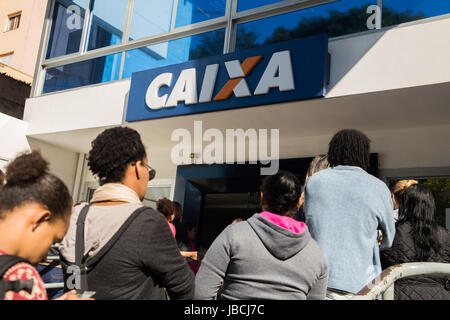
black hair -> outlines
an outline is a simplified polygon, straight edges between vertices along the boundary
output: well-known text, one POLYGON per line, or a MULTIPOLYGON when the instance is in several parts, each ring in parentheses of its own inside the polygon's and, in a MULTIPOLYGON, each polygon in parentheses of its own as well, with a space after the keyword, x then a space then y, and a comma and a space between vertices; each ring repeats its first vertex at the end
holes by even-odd
POLYGON ((399 219, 396 225, 400 225, 404 223, 409 223, 412 228, 411 235, 415 245, 416 251, 416 260, 420 262, 426 262, 430 257, 433 251, 437 254, 439 254, 441 247, 437 235, 438 224, 435 218, 436 212, 436 206, 434 197, 430 189, 423 185, 415 184, 406 188, 403 194, 400 198, 399 207, 399 219))
POLYGON ((0 192, 0 219, 5 218, 5 214, 23 205, 31 203, 37 203, 41 205, 52 213, 51 221, 55 221, 58 218, 64 218, 71 213, 72 203, 72 198, 65 184, 57 177, 49 172, 48 163, 37 150, 17 156, 7 167, 6 172, 6 182, 0 192))
POLYGON ((265 177, 261 185, 260 190, 263 194, 262 205, 263 209, 280 215, 286 215, 291 217, 295 216, 296 210, 301 194, 301 185, 299 180, 293 173, 286 171, 279 171, 277 174, 265 177))
POLYGON ((146 156, 146 152, 140 136, 136 130, 126 127, 115 127, 104 131, 96 137, 92 143, 92 147, 88 156, 88 165, 92 173, 99 178, 101 184, 107 183, 120 182, 124 179, 127 166, 131 163, 143 160, 146 156))
POLYGON ((190 232, 191 231, 194 229, 195 231, 196 229, 195 225, 191 222, 187 221, 189 222, 184 222, 183 224, 185 225, 186 229, 186 231, 190 232))
POLYGON ((174 206, 172 201, 166 198, 161 198, 163 199, 158 200, 156 206, 158 211, 163 214, 166 218, 170 217, 174 212, 174 206))
POLYGON ((5 181, 5 175, 3 171, 1 169, 0 172, 0 190, 3 185, 5 181))
POLYGON ((173 202, 172 202, 174 207, 175 215, 175 219, 181 219, 182 215, 182 207, 180 203, 175 201, 173 202))
POLYGON ((328 157, 328 161, 331 167, 342 165, 347 166, 357 166, 367 171, 370 164, 370 140, 365 134, 357 130, 351 129, 345 129, 336 133, 331 140, 329 144, 328 157))

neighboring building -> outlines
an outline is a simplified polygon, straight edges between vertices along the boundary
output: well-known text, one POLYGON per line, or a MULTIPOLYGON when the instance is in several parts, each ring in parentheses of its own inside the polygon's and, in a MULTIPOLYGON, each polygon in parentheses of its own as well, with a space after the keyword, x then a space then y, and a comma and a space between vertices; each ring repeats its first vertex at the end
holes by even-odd
MULTIPOLYGON (((242 216, 257 210, 259 173, 253 165, 223 164, 178 166, 170 160, 176 142, 171 140, 174 131, 183 128, 194 134, 194 121, 203 121, 203 132, 214 127, 225 135, 226 129, 279 129, 279 146, 280 168, 290 169, 303 177, 310 157, 326 152, 330 138, 338 129, 353 128, 364 131, 372 141, 373 172, 389 184, 400 178, 436 179, 444 182, 450 180, 450 152, 447 144, 450 139, 450 2, 438 0, 344 0, 338 1, 316 0, 303 1, 203 0, 75 0, 52 0, 48 6, 31 98, 26 103, 23 134, 32 147, 39 147, 50 160, 54 172, 62 177, 72 190, 75 202, 88 199, 98 184, 87 168, 85 157, 95 136, 106 128, 124 124, 140 131, 149 153, 150 163, 157 171, 157 178, 149 184, 149 198, 153 200, 166 195, 184 204, 185 218, 198 224, 201 238, 204 226, 222 222, 210 228, 218 232, 237 211, 242 216), (204 68, 221 60, 222 54, 237 53, 224 58, 242 62, 248 57, 245 50, 250 49, 253 57, 266 54, 268 45, 296 42, 283 42, 326 33, 329 38, 320 54, 330 53, 329 79, 322 78, 324 70, 317 68, 307 46, 302 53, 295 47, 282 49, 311 59, 311 71, 295 75, 295 85, 268 89, 265 96, 254 97, 256 83, 253 76, 262 74, 270 56, 264 58, 249 76, 251 67, 233 63, 226 68, 220 62, 216 86, 202 86, 204 68), (182 68, 178 64, 207 57, 211 63, 200 60, 189 65, 198 71, 198 93, 207 104, 197 103, 197 96, 186 86, 195 74, 186 73, 185 84, 177 87, 180 94, 172 107, 167 101, 182 68), (247 78, 248 88, 241 83, 226 101, 210 101, 212 97, 228 97, 218 93, 229 78, 247 78), (284 97, 311 84, 313 80, 320 81, 315 94, 292 100, 284 97), (156 86, 156 94, 146 96, 151 74, 158 77, 158 72, 166 72, 165 80, 156 86), (154 98, 162 104, 158 105, 142 107, 154 98), (160 67, 165 68, 140 74, 132 73, 160 67), (200 88, 212 91, 202 97, 200 88)), ((440 208, 443 221, 450 203, 443 201, 440 208)), ((213 65, 207 79, 216 76, 213 65)), ((239 161, 252 161, 246 153, 239 161)))
POLYGON ((25 101, 30 96, 31 86, 36 65, 46 10, 48 2, 47 0, 0 0, 0 25, 3 29, 0 33, 0 156, 0 169, 4 168, 8 161, 14 157, 18 151, 29 149, 29 144, 23 133, 27 126, 26 122, 20 121, 23 117, 25 101))
POLYGON ((39 49, 40 41, 44 20, 47 1, 39 0, 0 0, 0 26, 4 26, 3 30, 0 34, 0 113, 19 119, 23 119, 25 101, 30 95, 31 86, 39 49))
POLYGON ((8 75, 18 80, 31 84, 36 64, 46 9, 48 0, 0 0, 0 25, 3 29, 0 35, 0 63, 7 65, 17 72, 12 71, 8 75))

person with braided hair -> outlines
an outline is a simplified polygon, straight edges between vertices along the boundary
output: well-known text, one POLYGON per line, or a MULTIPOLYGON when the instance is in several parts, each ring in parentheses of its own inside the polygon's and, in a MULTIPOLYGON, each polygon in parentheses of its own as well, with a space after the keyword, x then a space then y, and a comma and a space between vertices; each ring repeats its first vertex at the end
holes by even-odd
POLYGON ((276 175, 266 177, 261 184, 261 204, 264 211, 255 214, 244 222, 230 224, 215 240, 207 252, 196 276, 195 299, 212 299, 216 297, 220 299, 257 300, 322 300, 325 296, 328 276, 326 262, 321 250, 318 245, 312 238, 305 223, 293 219, 300 206, 301 185, 298 178, 292 173, 285 171, 279 171, 276 175))
POLYGON ((310 177, 305 191, 306 223, 310 229, 312 236, 318 243, 323 251, 329 267, 329 274, 327 299, 346 299, 357 293, 381 272, 380 251, 391 247, 395 232, 393 205, 390 192, 386 184, 368 173, 370 154, 370 141, 364 133, 351 129, 346 129, 338 132, 334 135, 329 144, 328 155, 329 168, 319 171, 310 177), (380 248, 378 243, 380 229, 383 236, 380 248))

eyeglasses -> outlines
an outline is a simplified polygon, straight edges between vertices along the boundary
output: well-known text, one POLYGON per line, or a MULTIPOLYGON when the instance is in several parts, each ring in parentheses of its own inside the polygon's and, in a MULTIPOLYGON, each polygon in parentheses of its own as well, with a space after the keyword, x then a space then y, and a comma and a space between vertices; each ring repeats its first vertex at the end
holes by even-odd
POLYGON ((149 181, 155 178, 156 172, 153 168, 143 162, 141 162, 143 166, 144 165, 149 171, 149 181))

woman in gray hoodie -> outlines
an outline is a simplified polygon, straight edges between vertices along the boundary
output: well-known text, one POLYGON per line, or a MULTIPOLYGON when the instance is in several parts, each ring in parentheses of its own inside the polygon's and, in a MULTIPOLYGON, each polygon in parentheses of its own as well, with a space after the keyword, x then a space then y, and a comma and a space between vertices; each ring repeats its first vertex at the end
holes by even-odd
POLYGON ((219 299, 240 300, 255 299, 274 300, 279 299, 288 300, 325 299, 328 275, 326 262, 321 250, 318 245, 312 238, 306 225, 292 218, 298 210, 300 206, 301 187, 298 179, 293 173, 281 171, 275 175, 266 177, 261 186, 261 204, 264 211, 254 215, 246 221, 230 225, 218 236, 206 253, 196 277, 195 299, 219 299))

